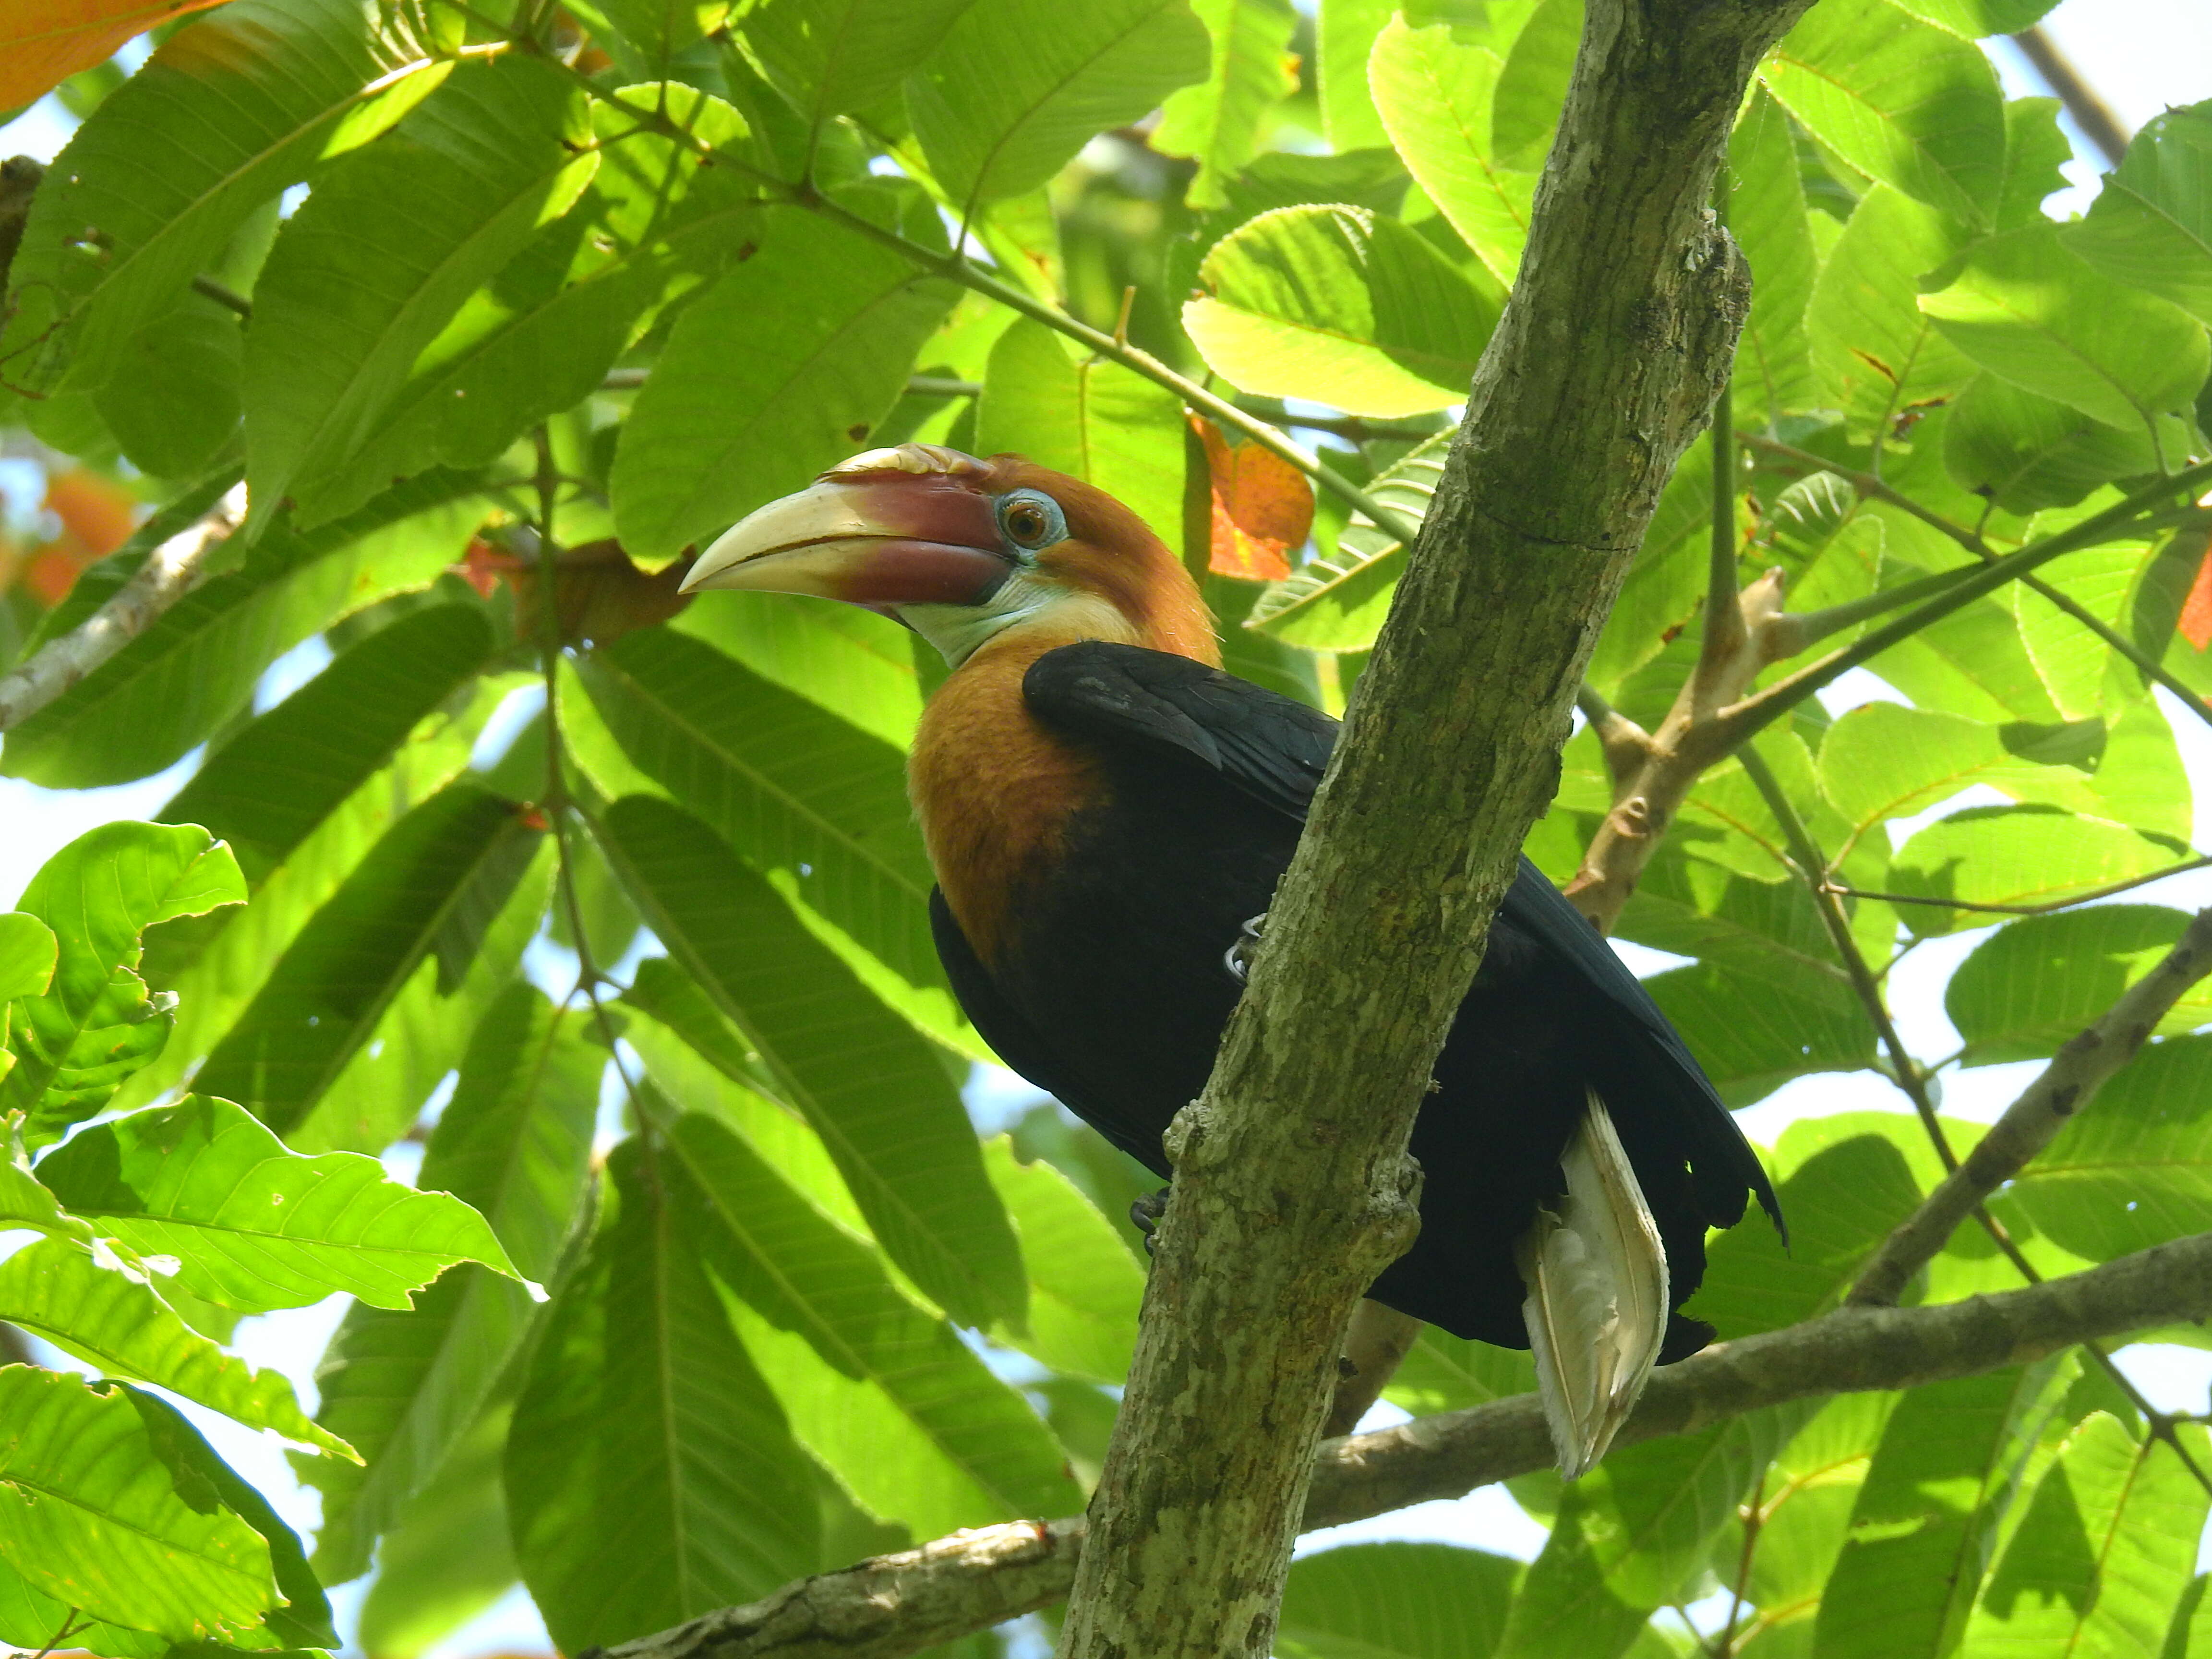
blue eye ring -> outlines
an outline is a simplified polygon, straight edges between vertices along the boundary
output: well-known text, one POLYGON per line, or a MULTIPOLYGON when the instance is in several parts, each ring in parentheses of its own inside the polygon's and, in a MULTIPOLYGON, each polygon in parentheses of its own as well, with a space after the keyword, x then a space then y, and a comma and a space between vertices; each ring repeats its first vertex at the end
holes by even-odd
POLYGON ((996 506, 999 529, 1013 548, 1033 553, 1066 539, 1068 533, 1063 512, 1056 501, 1042 491, 1022 488, 1000 497, 996 506))

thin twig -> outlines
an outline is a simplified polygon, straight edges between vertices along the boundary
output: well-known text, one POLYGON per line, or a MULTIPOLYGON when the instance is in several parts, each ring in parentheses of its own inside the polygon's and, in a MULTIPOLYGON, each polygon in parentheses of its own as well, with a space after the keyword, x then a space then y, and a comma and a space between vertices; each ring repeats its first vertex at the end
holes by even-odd
POLYGON ((1967 574, 1943 593, 1846 647, 1742 700, 1720 714, 1730 745, 1741 743, 1847 672, 1972 602, 2054 558, 2118 538, 2142 515, 2183 493, 2193 494, 2212 482, 2212 462, 2204 462, 2149 485, 2096 515, 1967 574))
POLYGON ((1802 879, 1811 892, 1818 914, 1891 1062, 1893 1083, 1910 1099, 1948 1172, 1960 1165, 1943 1130, 1923 1073, 1896 1030, 1878 984, 1838 899, 1827 885, 1828 865, 1781 786, 1754 746, 1747 743, 1737 756, 1747 774, 1780 824, 1802 879))
POLYGON ((1911 904, 1966 911, 2025 916, 2046 915, 2107 898, 2168 878, 2212 866, 2212 855, 2199 857, 2065 898, 2036 904, 2003 904, 1863 890, 1829 881, 1826 890, 1838 896, 1897 904, 1911 904))
POLYGON ((197 275, 191 280, 191 287, 201 295, 232 311, 242 319, 251 320, 253 308, 250 301, 215 279, 204 275, 197 275))
MULTIPOLYGON (((1876 499, 1907 513, 1989 564, 2004 557, 1989 545, 1978 529, 1961 526, 1929 509, 1870 472, 1857 471, 1776 440, 1752 434, 1739 434, 1741 442, 1797 466, 1828 472, 1849 483, 1863 496, 1876 499)), ((2094 635, 2152 681, 2165 687, 2199 719, 2212 726, 2212 704, 2118 630, 2040 576, 2024 573, 2016 580, 2094 635)), ((1946 571, 1935 579, 1947 582, 1958 574, 1946 571)), ((1887 592, 1901 593, 1917 585, 1908 585, 1887 592)), ((1832 628, 1809 635, 1808 643, 1832 628)))
POLYGON ((32 1659, 46 1659, 76 1627, 76 1621, 80 1616, 80 1609, 70 1607, 60 1626, 32 1659))
POLYGON ((45 644, 31 658, 0 678, 0 732, 12 730, 82 680, 144 632, 204 580, 209 559, 236 528, 244 511, 243 491, 234 489, 198 520, 156 546, 124 585, 90 617, 70 632, 45 644))
POLYGON ((2106 1014, 2068 1042, 1958 1166, 1890 1236, 1861 1273, 1850 1297, 1861 1305, 1893 1303, 1911 1275, 1942 1249, 1959 1221, 2038 1155, 2107 1080, 2131 1059, 2185 991, 2212 970, 2212 908, 2199 913, 2166 957, 2120 997, 2106 1014))
POLYGON ((2014 33, 2011 38, 2110 166, 2118 166, 2129 145, 2129 135, 2116 116, 2039 24, 2014 33))

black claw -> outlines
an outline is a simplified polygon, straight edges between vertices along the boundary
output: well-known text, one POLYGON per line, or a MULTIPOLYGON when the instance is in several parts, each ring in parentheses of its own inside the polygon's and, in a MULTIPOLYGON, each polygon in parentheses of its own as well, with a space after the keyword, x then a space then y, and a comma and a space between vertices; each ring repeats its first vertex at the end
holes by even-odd
POLYGON ((1224 968, 1231 978, 1240 985, 1246 983, 1251 952, 1261 936, 1266 919, 1266 912, 1245 920, 1240 927, 1238 939, 1229 946, 1223 957, 1224 968))
POLYGON ((1171 1192, 1171 1188, 1163 1188, 1156 1193, 1137 1198, 1129 1205, 1129 1215, 1133 1224, 1143 1237, 1145 1249, 1148 1257, 1156 1251, 1155 1231, 1164 1215, 1171 1192))

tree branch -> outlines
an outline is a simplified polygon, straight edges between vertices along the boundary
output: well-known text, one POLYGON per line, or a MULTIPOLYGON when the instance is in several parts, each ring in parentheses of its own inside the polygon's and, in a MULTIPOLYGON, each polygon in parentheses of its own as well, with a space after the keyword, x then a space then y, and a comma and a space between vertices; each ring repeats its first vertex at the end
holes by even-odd
POLYGON ((1955 1227, 2002 1184, 2013 1178, 2141 1048, 2184 992, 2212 970, 2212 908, 2199 913, 2168 955, 2124 994, 2096 1023, 2070 1039, 1965 1159, 1891 1235, 1860 1276, 1848 1299, 1858 1306, 1893 1304, 1913 1273, 1942 1249, 1955 1227))
POLYGON ((1272 904, 1267 933, 1206 1091, 1169 1134, 1176 1177, 1150 1276, 1136 1358, 1097 1497, 1063 1637, 1065 1658, 1224 1659, 1266 1654, 1347 1315, 1376 1273, 1409 1243, 1414 1222, 1406 1137, 1530 822, 1549 796, 1582 668, 1674 463, 1701 424, 1723 379, 1746 303, 1747 271, 1707 208, 1716 168, 1752 67, 1803 8, 1798 0, 1593 0, 1513 298, 1479 366, 1463 422, 1294 860, 1272 904))
POLYGON ((0 678, 0 732, 13 729, 76 685, 145 630, 202 580, 210 558, 235 529, 243 512, 242 491, 234 490, 194 523, 157 545, 135 573, 100 608, 70 632, 44 645, 33 656, 0 678))
MULTIPOLYGON (((2021 1364, 2072 1345, 2212 1315, 2212 1233, 2172 1243, 2028 1289, 1913 1310, 1851 1306, 1784 1329, 1727 1342, 1656 1372, 1617 1446, 1689 1432, 1752 1410, 1843 1392, 1898 1389, 2021 1364)), ((1085 1534, 1083 1520, 1023 1521, 974 1530, 795 1583, 762 1600, 577 1659, 896 1659, 1053 1603, 1067 1592, 1085 1534)), ((1480 1486, 1548 1466, 1553 1456, 1535 1396, 1526 1395, 1327 1443, 1320 1449, 1303 1527, 1334 1526, 1430 1499, 1457 1498, 1480 1486)))

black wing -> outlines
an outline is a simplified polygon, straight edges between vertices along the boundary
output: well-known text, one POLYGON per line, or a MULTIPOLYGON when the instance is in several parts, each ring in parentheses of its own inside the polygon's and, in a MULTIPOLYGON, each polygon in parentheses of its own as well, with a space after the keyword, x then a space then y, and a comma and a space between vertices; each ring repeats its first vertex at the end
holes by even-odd
MULTIPOLYGON (((1135 744, 1199 762, 1254 799, 1303 823, 1335 740, 1339 723, 1323 714, 1256 684, 1185 658, 1125 645, 1089 641, 1048 652, 1024 677, 1024 699, 1041 718, 1109 745, 1135 744)), ((1733 1199, 1700 1193, 1711 1214, 1737 1207, 1747 1186, 1780 1229, 1779 1206, 1760 1163, 1706 1077, 1648 992, 1583 915, 1524 856, 1498 914, 1504 921, 1569 962, 1661 1061, 1684 1122, 1718 1168, 1719 1187, 1735 1182, 1733 1199)))

